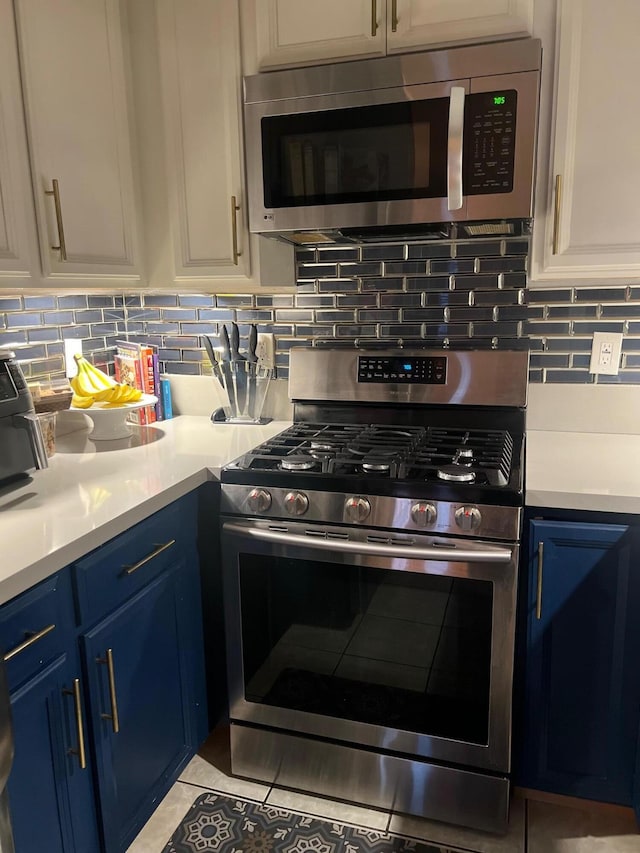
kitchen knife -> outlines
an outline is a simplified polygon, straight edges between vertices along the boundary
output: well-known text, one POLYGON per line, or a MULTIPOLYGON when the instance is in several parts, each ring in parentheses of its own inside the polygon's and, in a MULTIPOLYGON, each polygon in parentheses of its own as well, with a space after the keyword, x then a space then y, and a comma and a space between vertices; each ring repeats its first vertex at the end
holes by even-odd
POLYGON ((249 416, 255 419, 256 415, 255 410, 255 403, 257 384, 257 358, 256 354, 257 340, 257 328, 255 324, 252 324, 249 329, 248 349, 246 359, 249 364, 248 409, 249 416))
POLYGON ((207 353, 212 365, 212 370, 222 387, 224 388, 224 383, 211 339, 205 334, 202 338, 207 353))
POLYGON ((237 323, 232 322, 231 327, 231 337, 230 341, 231 351, 231 358, 233 365, 233 370, 236 380, 237 413, 240 417, 244 414, 247 391, 247 382, 246 363, 244 358, 239 351, 239 329, 237 323))
POLYGON ((225 386, 229 399, 232 417, 236 417, 238 412, 234 388, 232 367, 231 366, 231 351, 228 333, 225 326, 221 324, 220 329, 220 341, 222 348, 222 363, 221 367, 225 386))

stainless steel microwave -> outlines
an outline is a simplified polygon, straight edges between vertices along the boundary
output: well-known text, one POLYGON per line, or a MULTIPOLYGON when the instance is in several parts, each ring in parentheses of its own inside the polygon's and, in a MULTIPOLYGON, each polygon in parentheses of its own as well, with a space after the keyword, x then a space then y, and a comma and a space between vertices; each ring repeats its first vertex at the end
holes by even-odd
POLYGON ((435 223, 494 221, 531 217, 532 207, 542 44, 534 38, 258 74, 244 79, 246 151, 250 231, 282 237, 301 243, 380 231, 382 235, 435 223))

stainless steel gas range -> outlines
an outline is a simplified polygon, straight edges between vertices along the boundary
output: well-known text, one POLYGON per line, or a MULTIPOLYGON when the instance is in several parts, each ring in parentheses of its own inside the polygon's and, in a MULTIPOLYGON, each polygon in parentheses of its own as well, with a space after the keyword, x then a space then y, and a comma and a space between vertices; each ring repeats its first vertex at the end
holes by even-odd
POLYGON ((294 403, 294 425, 224 468, 222 474, 222 541, 233 773, 253 779, 491 831, 503 831, 508 821, 512 690, 517 572, 522 508, 528 354, 514 351, 350 351, 316 349, 291 351, 290 395, 294 403))

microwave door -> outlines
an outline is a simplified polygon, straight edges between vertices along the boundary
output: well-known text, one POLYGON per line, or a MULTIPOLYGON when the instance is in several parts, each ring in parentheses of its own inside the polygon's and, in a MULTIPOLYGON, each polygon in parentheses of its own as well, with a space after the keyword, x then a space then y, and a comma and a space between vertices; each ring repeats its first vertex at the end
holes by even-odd
POLYGON ((434 84, 421 84, 374 91, 289 99, 285 101, 246 104, 247 166, 250 205, 249 222, 251 232, 319 231, 355 227, 406 225, 465 219, 467 199, 462 194, 463 119, 468 79, 434 84))

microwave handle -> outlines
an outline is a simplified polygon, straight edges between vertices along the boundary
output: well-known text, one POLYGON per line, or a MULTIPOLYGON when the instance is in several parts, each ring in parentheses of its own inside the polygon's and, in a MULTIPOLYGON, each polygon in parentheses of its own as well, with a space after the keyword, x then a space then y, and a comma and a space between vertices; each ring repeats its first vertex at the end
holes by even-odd
POLYGON ((451 88, 450 97, 448 135, 447 170, 447 202, 449 211, 458 210, 463 206, 462 178, 465 92, 463 87, 455 86, 451 88))

